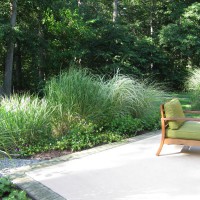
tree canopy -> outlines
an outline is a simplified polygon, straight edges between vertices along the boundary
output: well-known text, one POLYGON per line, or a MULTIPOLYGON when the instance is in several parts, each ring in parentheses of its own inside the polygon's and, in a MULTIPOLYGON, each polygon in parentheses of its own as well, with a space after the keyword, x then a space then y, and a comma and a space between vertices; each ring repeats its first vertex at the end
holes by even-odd
POLYGON ((119 69, 123 73, 128 74, 141 79, 152 77, 156 80, 167 84, 173 89, 183 89, 183 84, 190 70, 199 67, 200 59, 200 3, 192 0, 179 0, 175 1, 169 0, 164 1, 146 0, 99 0, 95 1, 91 0, 73 0, 69 1, 59 0, 45 0, 41 1, 37 0, 4 0, 0 5, 0 70, 1 84, 5 93, 11 93, 5 89, 11 87, 11 91, 22 91, 39 92, 46 80, 53 76, 57 75, 63 70, 67 70, 70 66, 75 65, 84 68, 89 68, 95 73, 110 76, 119 69), (12 24, 12 20, 13 14, 16 14, 16 22, 12 24), (16 13, 14 13, 12 7, 16 2, 16 13), (8 86, 9 81, 11 85, 8 86))

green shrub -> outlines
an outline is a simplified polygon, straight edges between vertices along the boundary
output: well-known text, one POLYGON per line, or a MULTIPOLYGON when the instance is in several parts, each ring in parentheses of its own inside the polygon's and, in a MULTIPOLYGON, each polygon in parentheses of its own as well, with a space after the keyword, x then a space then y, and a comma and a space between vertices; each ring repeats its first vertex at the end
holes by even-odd
POLYGON ((70 130, 67 134, 55 137, 52 138, 47 140, 43 140, 33 145, 19 146, 19 153, 23 156, 31 156, 37 153, 49 151, 54 150, 63 151, 61 150, 78 151, 94 147, 98 145, 109 143, 122 140, 123 136, 116 132, 101 130, 104 128, 99 127, 91 122, 86 122, 85 120, 81 119, 77 119, 71 124, 70 125, 70 130))
POLYGON ((31 144, 36 143, 44 137, 48 138, 51 133, 51 123, 50 118, 51 114, 51 110, 48 104, 44 99, 40 99, 37 97, 33 97, 26 95, 21 96, 15 95, 9 98, 4 98, 1 100, 0 113, 0 133, 7 134, 11 139, 12 137, 13 147, 18 144, 26 143, 31 144))
POLYGON ((7 194, 11 192, 13 184, 12 183, 7 177, 2 177, 4 178, 0 178, 0 197, 2 197, 7 194))
POLYGON ((9 195, 8 197, 4 197, 3 200, 30 200, 30 198, 28 198, 26 192, 25 191, 13 190, 9 195))
POLYGON ((109 89, 109 97, 111 100, 112 110, 116 111, 115 112, 115 116, 124 115, 130 115, 135 118, 137 118, 143 116, 148 110, 152 110, 157 103, 162 101, 163 94, 164 94, 156 84, 150 83, 143 81, 143 82, 124 75, 116 74, 112 79, 108 81, 107 85, 109 89))
POLYGON ((41 143, 36 144, 38 145, 25 146, 21 147, 19 153, 22 156, 28 157, 33 155, 37 153, 50 151, 53 150, 63 151, 64 150, 74 151, 78 151, 94 147, 100 145, 114 142, 122 140, 124 137, 115 132, 99 132, 97 131, 92 133, 78 132, 73 132, 67 135, 66 135, 59 137, 52 141, 48 141, 43 144, 41 143))
POLYGON ((104 91, 102 86, 103 82, 99 79, 93 76, 88 74, 87 70, 80 70, 70 69, 68 73, 64 73, 60 75, 60 76, 56 78, 52 78, 47 84, 45 89, 47 98, 50 103, 57 108, 54 113, 56 117, 56 123, 58 123, 59 129, 55 130, 55 132, 61 132, 65 130, 65 129, 69 130, 69 125, 74 119, 78 118, 98 120, 102 120, 102 119, 107 111, 108 106, 106 101, 107 97, 106 91, 104 91))
POLYGON ((186 89, 190 92, 191 92, 190 96, 191 104, 191 108, 195 110, 200 110, 200 70, 198 69, 197 69, 193 71, 188 79, 186 83, 186 89))
POLYGON ((54 113, 56 117, 56 121, 55 132, 59 134, 64 132, 66 134, 69 130, 70 124, 77 118, 85 119, 87 121, 91 121, 100 127, 105 125, 105 123, 109 123, 115 118, 119 116, 131 115, 132 117, 137 118, 143 116, 149 110, 153 110, 156 102, 161 101, 162 93, 155 84, 145 84, 126 76, 121 75, 117 73, 113 78, 107 81, 99 77, 91 75, 87 70, 71 68, 67 73, 63 73, 58 77, 51 79, 47 84, 45 88, 46 96, 51 105, 57 108, 54 113))
POLYGON ((190 97, 191 101, 191 109, 194 110, 200 110, 200 90, 196 90, 198 91, 193 91, 190 97))
POLYGON ((87 122, 86 120, 82 119, 77 119, 75 123, 74 121, 70 126, 70 130, 67 135, 63 136, 57 140, 57 141, 54 146, 54 149, 58 150, 62 150, 67 149, 74 151, 78 151, 84 149, 86 149, 99 145, 112 142, 121 140, 122 138, 118 133, 114 132, 103 132, 101 126, 100 128, 95 124, 91 122, 87 122))
POLYGON ((14 95, 9 98, 4 98, 1 100, 0 113, 0 139, 2 138, 0 145, 1 150, 10 147, 15 148, 20 155, 28 156, 45 151, 53 150, 62 150, 66 149, 74 151, 85 149, 109 142, 118 141, 125 137, 134 135, 138 132, 144 130, 150 130, 155 129, 160 121, 158 117, 159 111, 159 105, 162 100, 162 93, 157 85, 138 81, 130 77, 124 76, 117 73, 114 77, 108 80, 93 75, 86 70, 71 68, 67 73, 63 73, 59 77, 53 78, 46 84, 45 90, 46 94, 45 98, 41 99, 37 97, 26 95, 14 95))
POLYGON ((157 107, 153 108, 157 110, 154 110, 154 112, 145 113, 147 114, 145 115, 141 118, 143 125, 143 129, 146 130, 157 130, 161 128, 160 113, 159 106, 157 107))
POLYGON ((16 146, 15 143, 16 145, 15 139, 10 135, 6 133, 8 132, 4 132, 0 131, 0 157, 9 157, 9 152, 11 148, 11 147, 16 146))
POLYGON ((113 121, 109 124, 108 125, 108 129, 112 130, 111 131, 119 133, 119 134, 132 135, 132 136, 137 134, 137 132, 144 130, 144 128, 142 120, 137 118, 133 118, 132 116, 128 115, 129 116, 124 116, 113 119, 113 121))
POLYGON ((22 191, 17 189, 13 183, 12 183, 8 177, 1 177, 0 180, 0 199, 7 200, 28 200, 31 198, 28 198, 26 192, 22 191))
POLYGON ((70 146, 72 151, 79 151, 85 149, 91 148, 100 145, 110 143, 122 140, 122 138, 119 134, 112 132, 108 132, 96 134, 94 133, 86 133, 77 132, 79 133, 72 134, 69 136, 70 146))

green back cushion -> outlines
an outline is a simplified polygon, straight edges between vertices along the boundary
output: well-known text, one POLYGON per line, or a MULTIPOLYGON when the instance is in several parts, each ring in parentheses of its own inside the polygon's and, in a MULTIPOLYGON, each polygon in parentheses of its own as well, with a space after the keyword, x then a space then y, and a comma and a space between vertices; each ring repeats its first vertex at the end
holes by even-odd
MULTIPOLYGON (((181 105, 178 99, 172 99, 172 100, 164 104, 165 114, 167 118, 176 117, 181 118, 185 118, 185 116, 181 105)), ((169 128, 173 130, 179 129, 180 126, 183 125, 184 121, 169 121, 169 128)))

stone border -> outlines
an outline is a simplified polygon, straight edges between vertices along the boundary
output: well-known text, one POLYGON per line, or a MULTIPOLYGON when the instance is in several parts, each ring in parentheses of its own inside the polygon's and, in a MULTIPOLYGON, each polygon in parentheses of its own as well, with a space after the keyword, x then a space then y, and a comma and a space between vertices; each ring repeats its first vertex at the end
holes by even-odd
POLYGON ((4 172, 3 174, 10 177, 14 184, 16 184, 20 189, 25 190, 30 197, 35 200, 62 200, 66 199, 62 197, 61 196, 39 182, 26 175, 27 172, 33 171, 33 170, 51 166, 64 162, 76 159, 80 159, 80 158, 100 152, 117 147, 123 145, 130 143, 136 142, 141 140, 149 138, 156 135, 160 134, 160 130, 158 131, 151 132, 130 138, 124 140, 120 142, 117 142, 100 146, 74 153, 49 160, 42 161, 39 163, 34 164, 27 166, 21 167, 14 169, 9 170, 8 172, 4 172))

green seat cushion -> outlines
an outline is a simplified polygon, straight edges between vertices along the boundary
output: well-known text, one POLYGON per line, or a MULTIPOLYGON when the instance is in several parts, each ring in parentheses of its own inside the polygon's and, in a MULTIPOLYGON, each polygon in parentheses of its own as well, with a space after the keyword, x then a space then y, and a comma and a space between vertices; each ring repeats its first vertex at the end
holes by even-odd
POLYGON ((166 137, 170 138, 183 139, 196 140, 200 140, 200 122, 192 121, 188 121, 186 122, 177 130, 173 130, 169 128, 166 131, 166 137))
MULTIPOLYGON (((177 117, 180 118, 185 118, 185 114, 184 113, 181 105, 178 99, 176 98, 177 99, 172 99, 172 100, 164 104, 165 114, 167 118, 177 117)), ((179 129, 179 127, 183 125, 184 121, 169 121, 169 125, 170 129, 174 130, 179 129)))

